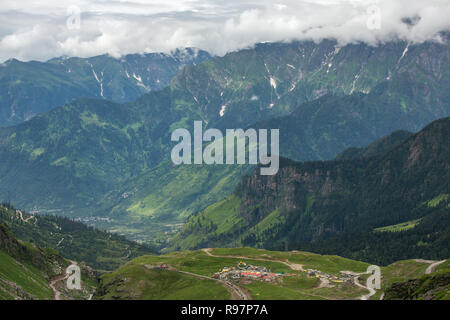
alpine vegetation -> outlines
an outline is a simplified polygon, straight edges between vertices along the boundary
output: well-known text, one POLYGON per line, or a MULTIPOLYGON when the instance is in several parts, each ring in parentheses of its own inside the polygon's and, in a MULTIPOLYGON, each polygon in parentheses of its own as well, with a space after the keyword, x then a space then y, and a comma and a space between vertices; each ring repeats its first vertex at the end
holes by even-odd
POLYGON ((179 128, 173 131, 171 137, 171 141, 181 141, 171 150, 171 160, 175 165, 186 164, 226 164, 246 164, 246 156, 248 150, 248 164, 257 164, 259 154, 259 163, 263 165, 260 171, 260 175, 274 175, 278 172, 279 166, 279 129, 270 129, 270 153, 268 149, 268 129, 259 129, 258 131, 252 128, 246 130, 240 129, 226 129, 225 140, 222 133, 219 129, 212 128, 208 129, 203 133, 202 121, 194 121, 193 154, 192 160, 192 138, 189 130, 183 128, 179 128), (224 148, 225 150, 225 160, 224 157, 224 148))

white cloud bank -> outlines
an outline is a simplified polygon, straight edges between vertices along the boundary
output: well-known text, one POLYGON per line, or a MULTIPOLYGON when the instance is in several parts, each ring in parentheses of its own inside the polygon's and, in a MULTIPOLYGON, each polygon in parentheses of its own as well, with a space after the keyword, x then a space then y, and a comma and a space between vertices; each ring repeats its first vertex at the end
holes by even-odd
POLYGON ((251 46, 259 42, 310 39, 335 38, 342 43, 362 41, 374 44, 397 38, 418 42, 436 37, 437 32, 450 29, 450 0, 276 0, 272 1, 254 0, 117 0, 113 1, 95 0, 64 1, 52 0, 41 1, 25 0, 2 0, 0 7, 0 61, 12 58, 24 60, 43 60, 62 55, 84 57, 107 53, 116 57, 130 53, 167 52, 175 48, 191 46, 201 48, 218 55, 231 51, 251 46), (68 15, 69 8, 80 9, 80 23, 77 29, 77 15, 68 15), (414 23, 405 23, 404 18, 410 18, 414 23))

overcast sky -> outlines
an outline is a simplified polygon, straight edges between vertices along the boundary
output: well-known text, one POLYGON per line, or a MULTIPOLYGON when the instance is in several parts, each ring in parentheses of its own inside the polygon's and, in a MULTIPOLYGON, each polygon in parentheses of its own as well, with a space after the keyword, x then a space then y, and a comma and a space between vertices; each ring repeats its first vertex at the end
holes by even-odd
POLYGON ((116 57, 129 53, 166 52, 178 47, 196 46, 219 56, 231 51, 251 46, 259 42, 310 39, 335 38, 342 43, 364 41, 372 44, 397 38, 420 42, 435 37, 438 31, 450 29, 450 0, 277 0, 131 0, 118 0, 114 1, 92 0, 63 1, 59 0, 0 0, 0 62, 13 57, 22 60, 45 60, 61 55, 86 57, 106 53, 116 57), (407 24, 401 21, 409 17, 412 23, 407 24))

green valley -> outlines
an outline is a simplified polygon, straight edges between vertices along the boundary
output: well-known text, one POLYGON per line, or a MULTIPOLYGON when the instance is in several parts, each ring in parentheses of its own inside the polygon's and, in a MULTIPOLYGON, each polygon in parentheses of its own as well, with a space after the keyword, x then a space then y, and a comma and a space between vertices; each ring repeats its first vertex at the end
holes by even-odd
MULTIPOLYGON (((277 319, 291 307, 296 315, 304 314, 300 300, 450 300, 450 5, 443 0, 318 1, 304 0, 235 1, 75 0, 68 4, 52 1, 7 1, 0 6, 0 300, 97 300, 57 313, 54 303, 41 314, 93 316, 87 306, 105 305, 116 314, 115 307, 127 317, 131 309, 116 300, 154 300, 141 304, 147 317, 162 312, 163 319, 254 317, 277 319)), ((326 309, 313 305, 313 314, 364 315, 341 304, 326 309)), ((24 308, 13 305, 15 317, 24 308)))
POLYGON ((167 86, 180 69, 186 65, 195 65, 211 57, 207 52, 193 48, 177 49, 170 54, 157 53, 145 54, 130 54, 117 59, 107 55, 102 55, 89 58, 64 57, 54 58, 45 62, 32 61, 24 62, 15 59, 11 59, 0 64, 0 126, 8 126, 24 122, 36 115, 70 102, 75 99, 83 97, 106 99, 116 102, 125 102, 133 100, 150 91, 159 90, 167 86))
POLYGON ((170 134, 177 127, 192 129, 193 121, 202 119, 206 128, 266 127, 281 128, 281 155, 300 161, 330 160, 347 147, 362 147, 396 130, 418 131, 429 122, 448 115, 448 44, 429 42, 414 45, 401 42, 393 42, 377 47, 353 44, 338 48, 336 42, 329 40, 320 42, 266 43, 218 57, 182 69, 166 88, 146 94, 132 102, 117 104, 104 100, 80 99, 35 117, 25 123, 0 130, 0 153, 3 164, 0 168, 0 198, 26 210, 100 221, 97 217, 110 217, 112 223, 95 222, 98 227, 121 232, 133 239, 165 241, 165 232, 172 234, 187 217, 230 195, 244 175, 251 174, 254 167, 187 166, 172 167, 169 158, 171 145, 170 134), (407 46, 408 54, 402 55, 407 46))

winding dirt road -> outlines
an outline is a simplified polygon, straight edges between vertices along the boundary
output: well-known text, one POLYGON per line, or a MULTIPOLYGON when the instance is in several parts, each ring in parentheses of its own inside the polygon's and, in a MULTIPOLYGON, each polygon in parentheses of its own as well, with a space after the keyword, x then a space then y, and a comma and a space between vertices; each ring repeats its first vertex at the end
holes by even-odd
POLYGON ((245 290, 229 281, 225 281, 207 276, 197 274, 185 271, 178 270, 173 268, 168 269, 176 272, 185 274, 199 278, 217 281, 224 285, 227 289, 232 295, 232 297, 235 297, 240 300, 251 300, 252 298, 249 293, 248 294, 245 290))
POLYGON ((360 287, 369 291, 369 293, 361 296, 360 298, 359 296, 359 300, 367 300, 376 293, 376 290, 372 288, 365 286, 360 283, 358 279, 359 275, 353 278, 354 284, 359 287, 360 287))
MULTIPOLYGON (((211 252, 212 248, 207 248, 203 249, 200 249, 208 255, 212 257, 223 258, 235 258, 251 260, 264 261, 282 263, 289 267, 293 270, 307 272, 303 267, 303 265, 292 263, 287 260, 277 260, 261 258, 247 257, 243 256, 223 255, 213 255, 211 252)), ((358 300, 367 300, 377 292, 374 289, 367 287, 360 283, 359 284, 358 278, 360 274, 348 271, 343 271, 353 275, 353 281, 356 286, 360 287, 369 291, 369 293, 361 296, 358 300)), ((324 278, 320 278, 321 284, 320 282, 319 287, 328 287, 330 283, 328 279, 324 278)))
POLYGON ((67 279, 70 276, 66 273, 66 269, 63 271, 65 272, 60 275, 55 277, 50 281, 49 285, 52 290, 53 294, 53 300, 63 300, 61 299, 62 293, 57 289, 56 285, 59 281, 63 281, 67 279))
POLYGON ((364 289, 368 290, 370 292, 367 294, 365 294, 359 297, 358 300, 367 300, 376 293, 376 290, 372 288, 370 288, 360 283, 358 279, 360 275, 364 274, 366 273, 357 273, 350 271, 340 271, 353 277, 353 283, 357 286, 364 289))
POLYGON ((435 271, 436 267, 441 264, 445 262, 446 260, 437 261, 435 260, 416 259, 415 259, 413 260, 420 263, 424 263, 429 264, 429 265, 425 271, 425 274, 430 274, 435 271))
MULTIPOLYGON (((36 219, 36 217, 32 215, 25 219, 23 218, 23 214, 20 210, 16 210, 16 214, 18 215, 22 222, 23 221, 24 223, 28 223, 28 221, 32 219, 36 219)), ((36 221, 35 222, 36 224, 36 221)))
POLYGON ((63 273, 53 278, 49 283, 49 285, 53 292, 53 300, 62 300, 61 298, 62 294, 58 289, 56 285, 59 281, 64 281, 69 278, 70 274, 67 272, 67 268, 71 265, 73 264, 77 265, 78 264, 74 261, 70 261, 70 265, 66 268, 64 269, 63 273))

